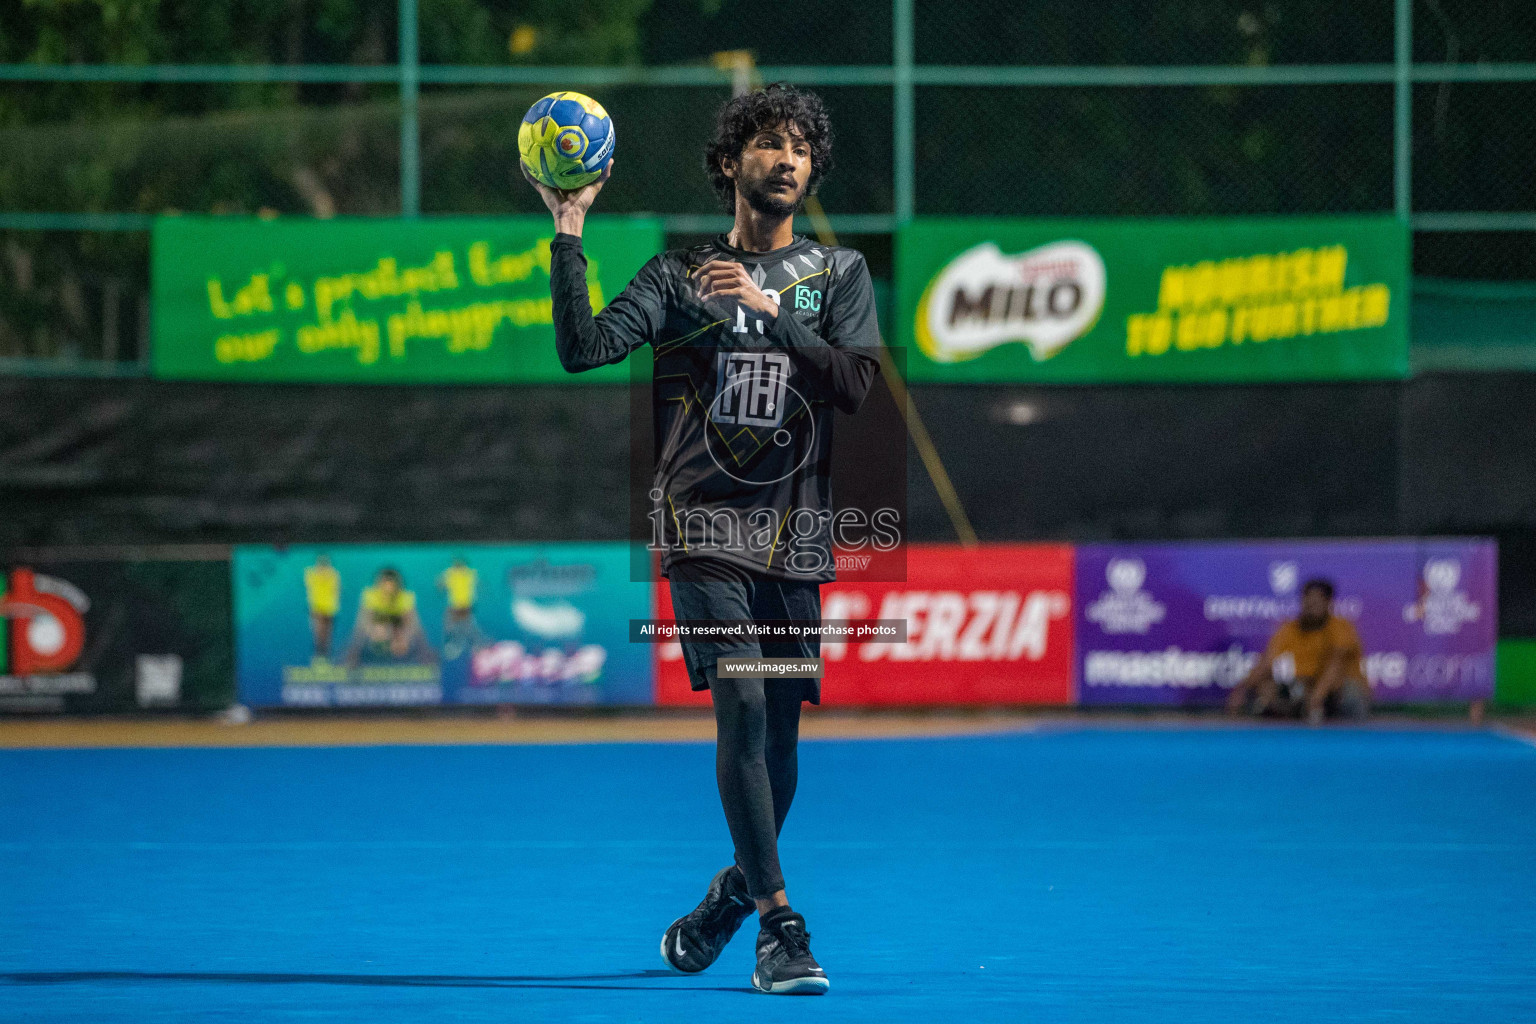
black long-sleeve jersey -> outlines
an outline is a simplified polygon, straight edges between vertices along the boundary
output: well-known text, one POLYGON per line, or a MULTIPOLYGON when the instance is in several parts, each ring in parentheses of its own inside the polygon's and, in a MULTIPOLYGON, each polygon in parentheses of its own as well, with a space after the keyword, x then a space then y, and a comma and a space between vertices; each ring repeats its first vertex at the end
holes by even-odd
POLYGON ((680 559, 711 558, 776 578, 813 582, 833 581, 831 465, 833 409, 857 412, 877 372, 880 340, 871 281, 863 256, 855 250, 817 244, 799 235, 786 247, 759 254, 728 246, 724 237, 689 249, 670 250, 651 259, 621 293, 595 317, 591 313, 579 236, 557 234, 552 242, 550 272, 557 351, 566 371, 577 372, 621 360, 641 345, 654 347, 653 422, 656 459, 650 511, 652 544, 660 547, 663 575, 680 559), (737 261, 780 308, 776 317, 767 318, 728 299, 700 300, 694 276, 710 260, 737 261))

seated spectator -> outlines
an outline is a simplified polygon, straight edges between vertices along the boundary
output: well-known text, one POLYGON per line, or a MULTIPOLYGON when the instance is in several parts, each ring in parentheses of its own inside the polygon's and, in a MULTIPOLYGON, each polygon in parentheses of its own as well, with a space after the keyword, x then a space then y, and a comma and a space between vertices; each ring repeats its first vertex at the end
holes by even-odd
POLYGON ((1233 690, 1227 703, 1228 713, 1294 717, 1304 715, 1311 724, 1319 724, 1326 715, 1363 720, 1369 712, 1371 697, 1362 666, 1362 645, 1356 630, 1348 621, 1332 614, 1333 584, 1326 579, 1313 579, 1304 584, 1299 617, 1280 626, 1245 679, 1233 690))

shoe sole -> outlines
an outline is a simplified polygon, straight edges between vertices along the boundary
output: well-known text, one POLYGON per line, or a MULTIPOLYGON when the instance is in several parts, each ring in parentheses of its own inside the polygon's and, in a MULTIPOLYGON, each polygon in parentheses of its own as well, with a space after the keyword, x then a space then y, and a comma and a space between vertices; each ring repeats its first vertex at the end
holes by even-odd
POLYGON ((767 987, 761 986, 759 974, 755 970, 751 979, 754 989, 765 994, 787 994, 820 995, 829 991, 830 983, 826 977, 803 977, 774 983, 767 987))

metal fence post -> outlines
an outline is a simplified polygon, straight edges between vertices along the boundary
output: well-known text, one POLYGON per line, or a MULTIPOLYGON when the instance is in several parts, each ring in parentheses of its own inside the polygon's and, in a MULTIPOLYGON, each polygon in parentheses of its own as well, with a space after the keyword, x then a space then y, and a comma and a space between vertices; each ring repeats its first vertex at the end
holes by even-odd
POLYGON ((1412 166, 1411 162, 1412 138, 1412 0, 1395 0, 1394 102, 1394 207, 1397 218, 1405 224, 1410 222, 1412 211, 1412 166))
POLYGON ((417 0, 399 0, 398 49, 400 120, 400 179, 402 216, 415 217, 420 213, 420 167, 418 97, 419 89, 419 54, 417 20, 418 9, 417 0))
POLYGON ((895 223, 898 228, 913 217, 915 184, 913 54, 913 0, 893 0, 894 152, 894 203, 895 223))

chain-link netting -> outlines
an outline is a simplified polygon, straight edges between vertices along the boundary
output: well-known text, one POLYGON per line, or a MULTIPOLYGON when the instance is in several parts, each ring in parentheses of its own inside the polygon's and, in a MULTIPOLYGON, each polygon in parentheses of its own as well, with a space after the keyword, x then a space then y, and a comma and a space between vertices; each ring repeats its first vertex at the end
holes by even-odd
POLYGON ((149 350, 149 234, 142 232, 0 231, 0 357, 75 360, 134 361, 149 350))
MULTIPOLYGON (((8 116, 0 130, 0 209, 9 213, 193 213, 318 216, 394 214, 400 209, 399 107, 394 86, 324 86, 331 102, 290 102, 295 87, 60 83, 8 83, 0 100, 8 116)), ((10 231, 0 232, 0 357, 138 362, 148 353, 149 239, 145 231, 10 231)))
POLYGON ((1449 231, 1417 232, 1414 237, 1412 262, 1413 274, 1427 278, 1456 279, 1472 282, 1527 282, 1536 294, 1536 231, 1515 231, 1449 231))
MULTIPOLYGON (((1315 0, 1220 0, 1193 4, 1051 0, 1022 7, 1002 0, 918 1, 914 8, 913 208, 918 215, 1194 215, 1389 212, 1394 204, 1393 0, 1342 5, 1315 0), (1024 66, 1081 67, 1272 66, 1298 62, 1369 66, 1380 81, 1347 84, 1080 86, 988 85, 984 75, 1024 66)), ((0 63, 360 65, 380 82, 87 83, 7 81, 0 88, 0 213, 391 215, 402 210, 401 109, 393 64, 399 54, 398 0, 336 0, 275 6, 247 0, 103 9, 51 0, 0 0, 0 63)), ((896 20, 892 4, 843 6, 788 0, 769 9, 740 0, 420 0, 419 55, 424 65, 718 67, 720 51, 745 50, 757 65, 797 65, 813 83, 821 64, 889 77, 867 85, 818 86, 835 121, 837 164, 820 195, 828 214, 892 217, 898 209, 896 92, 890 83, 896 20)), ((724 77, 717 85, 611 84, 552 69, 546 82, 521 85, 424 85, 419 99, 420 207, 427 214, 541 213, 542 205, 516 174, 515 127, 530 101, 555 88, 587 91, 605 103, 618 124, 618 168, 599 203, 608 213, 719 214, 700 164, 716 107, 731 91, 724 77)), ((148 246, 142 220, 102 233, 36 230, 0 232, 0 356, 140 359, 147 351, 148 246)), ((1536 82, 1419 81, 1412 89, 1413 211, 1536 213, 1536 82)), ((1536 5, 1465 0, 1414 0, 1414 58, 1429 64, 1536 60, 1536 5)), ((1415 240, 1415 272, 1436 277, 1536 280, 1536 234, 1503 229, 1476 234, 1419 231, 1415 240)))
POLYGON ((1536 5, 1524 0, 1415 0, 1413 23, 1413 60, 1423 62, 1467 63, 1488 62, 1524 62, 1536 60, 1536 5))
POLYGON ((745 0, 656 0, 641 22, 643 60, 656 65, 702 60, 719 51, 748 50, 763 65, 807 65, 888 64, 892 58, 892 4, 878 1, 850 4, 807 2, 803 0, 771 5, 745 0))
POLYGON ((1536 208, 1536 143, 1532 143, 1536 120, 1536 81, 1512 83, 1448 83, 1419 85, 1413 91, 1413 180, 1415 209, 1431 211, 1529 211, 1536 208))
POLYGON ((1055 65, 1125 66, 1146 65, 1269 65, 1287 63, 1391 62, 1393 53, 1393 0, 1359 0, 1346 4, 1322 0, 1194 0, 1174 4, 1159 0, 1037 0, 1025 6, 1008 0, 964 0, 954 3, 920 2, 915 5, 915 58, 920 64, 1055 65))
MULTIPOLYGON (((428 90, 421 99, 422 209, 437 213, 544 213, 543 203, 518 173, 515 127, 530 103, 553 90, 578 86, 556 82, 495 88, 444 87, 428 90)), ((650 212, 666 214, 721 214, 722 208, 706 177, 703 158, 718 108, 731 95, 728 87, 607 86, 591 89, 614 119, 618 134, 614 171, 595 208, 604 212, 650 212)), ((834 121, 836 167, 821 189, 822 203, 840 213, 890 213, 893 208, 892 106, 889 88, 836 86, 818 89, 834 121)))
MULTIPOLYGON (((397 61, 398 0, 328 0, 321 2, 272 3, 267 0, 199 0, 195 2, 107 3, 80 4, 69 0, 0 0, 0 62, 32 62, 48 64, 388 64, 397 61)), ((471 30, 480 26, 471 12, 483 5, 476 0, 422 0, 423 19, 431 12, 440 20, 456 9, 458 46, 465 47, 480 42, 471 30)))
POLYGON ((0 207, 8 211, 274 213, 320 216, 393 213, 399 210, 399 107, 394 87, 367 86, 358 101, 321 104, 253 101, 183 113, 175 108, 206 89, 198 83, 154 86, 155 101, 116 105, 101 102, 97 94, 118 88, 92 83, 6 86, 6 101, 20 104, 38 94, 39 103, 25 123, 0 128, 0 207))
POLYGON ((917 90, 916 210, 919 214, 1026 215, 1192 215, 1382 211, 1392 206, 1392 88, 1366 85, 1345 87, 1043 88, 929 87, 917 90), (978 131, 986 122, 1006 126, 1006 130, 978 131))
MULTIPOLYGON (((545 209, 537 193, 520 177, 515 129, 531 102, 557 89, 582 89, 581 84, 555 82, 495 88, 443 88, 426 91, 421 102, 422 202, 423 211, 492 214, 543 213, 545 209)), ((614 171, 597 202, 597 212, 714 212, 713 198, 702 169, 702 156, 714 110, 730 93, 728 87, 708 88, 611 86, 589 89, 614 119, 617 137, 614 171)))

